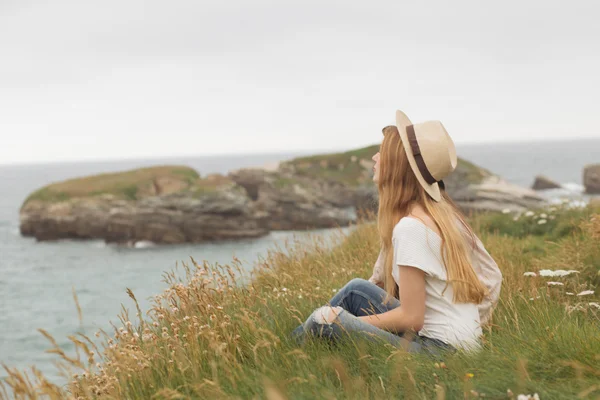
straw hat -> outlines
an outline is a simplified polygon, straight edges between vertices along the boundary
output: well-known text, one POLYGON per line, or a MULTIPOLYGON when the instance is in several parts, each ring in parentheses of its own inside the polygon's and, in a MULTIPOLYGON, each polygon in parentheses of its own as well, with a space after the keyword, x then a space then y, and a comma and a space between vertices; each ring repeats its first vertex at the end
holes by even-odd
POLYGON ((457 165, 457 156, 454 143, 440 121, 430 121, 417 124, 413 124, 402 111, 396 110, 396 125, 405 149, 411 167, 419 182, 430 196, 436 201, 441 201, 441 194, 438 182, 452 173, 457 165))

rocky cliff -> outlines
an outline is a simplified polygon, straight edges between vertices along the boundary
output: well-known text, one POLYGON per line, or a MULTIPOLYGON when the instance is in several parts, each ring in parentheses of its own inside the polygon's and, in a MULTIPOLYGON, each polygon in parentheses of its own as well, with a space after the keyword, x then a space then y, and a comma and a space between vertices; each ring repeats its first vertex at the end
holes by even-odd
POLYGON ((593 165, 589 165, 584 168, 583 177, 584 185, 586 193, 593 194, 600 194, 600 164, 595 164, 593 165))
MULTIPOLYGON (((129 243, 146 240, 158 243, 178 243, 256 237, 267 234, 271 230, 299 230, 343 226, 356 221, 357 211, 365 209, 377 210, 377 189, 372 180, 372 156, 377 150, 377 145, 348 152, 305 157, 287 161, 271 169, 242 169, 225 176, 215 174, 203 177, 189 167, 167 166, 142 169, 113 174, 104 174, 56 183, 36 191, 24 202, 20 214, 22 234, 42 240, 69 238, 89 239, 100 238, 108 242, 129 243)), ((539 205, 542 200, 531 190, 511 185, 493 174, 461 159, 457 171, 445 181, 448 192, 465 211, 512 209, 518 211, 539 205)))

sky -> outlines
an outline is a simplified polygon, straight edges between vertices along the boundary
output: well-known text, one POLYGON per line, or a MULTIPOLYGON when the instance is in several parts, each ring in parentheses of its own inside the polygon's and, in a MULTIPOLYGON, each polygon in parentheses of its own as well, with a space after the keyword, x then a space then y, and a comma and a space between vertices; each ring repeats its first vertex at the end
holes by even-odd
POLYGON ((333 149, 346 150, 381 142, 381 128, 394 122, 395 109, 402 109, 414 123, 440 119, 456 143, 599 138, 598 113, 600 86, 600 3, 596 1, 508 0, 499 2, 465 1, 382 1, 152 0, 0 0, 0 164, 243 153, 265 153, 333 149))

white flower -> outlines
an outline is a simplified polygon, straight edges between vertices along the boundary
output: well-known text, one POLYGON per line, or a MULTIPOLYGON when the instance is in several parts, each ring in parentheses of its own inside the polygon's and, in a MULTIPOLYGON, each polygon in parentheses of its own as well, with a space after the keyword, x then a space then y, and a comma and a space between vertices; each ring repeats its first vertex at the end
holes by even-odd
POLYGON ((534 215, 535 215, 535 213, 531 211, 527 211, 525 214, 526 217, 530 217, 534 215))
POLYGON ((545 219, 540 219, 538 222, 539 225, 542 225, 547 223, 547 220, 545 219))
POLYGON ((592 290, 585 290, 587 291, 583 291, 577 294, 577 296, 582 296, 593 295, 594 293, 594 291, 592 290))
POLYGON ((517 400, 540 400, 539 395, 536 393, 533 394, 535 395, 528 395, 520 394, 517 396, 517 400))
POLYGON ((575 294, 571 292, 566 292, 565 294, 569 296, 573 296, 575 294))
POLYGON ((547 282, 547 285, 550 286, 564 286, 564 283, 560 282, 556 282, 550 281, 552 282, 547 282))
POLYGON ((531 277, 535 277, 538 275, 534 272, 526 272, 522 275, 531 277))
POLYGON ((518 221, 520 218, 517 216, 516 215, 513 219, 513 221, 518 221))
POLYGON ((596 302, 591 302, 587 304, 592 307, 596 307, 595 308, 600 310, 600 304, 596 302))
POLYGON ((288 289, 284 287, 281 289, 283 292, 286 292, 288 289))
POLYGON ((304 297, 302 295, 298 295, 298 299, 302 299, 304 297))
POLYGON ((579 273, 579 271, 573 270, 554 270, 556 271, 548 270, 540 270, 538 275, 545 277, 562 277, 567 276, 573 273, 579 273))
POLYGON ((510 209, 506 208, 507 209, 503 209, 502 212, 504 214, 508 214, 512 211, 510 209))
POLYGON ((333 294, 334 293, 337 292, 337 289, 332 289, 333 294))
POLYGON ((546 217, 547 219, 547 214, 543 213, 539 215, 541 216, 540 217, 545 219, 546 217))

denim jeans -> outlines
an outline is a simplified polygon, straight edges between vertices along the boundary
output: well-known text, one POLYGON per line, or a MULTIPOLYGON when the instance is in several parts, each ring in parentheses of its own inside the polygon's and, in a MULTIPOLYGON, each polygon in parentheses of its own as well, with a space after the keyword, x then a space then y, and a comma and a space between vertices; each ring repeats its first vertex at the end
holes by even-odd
POLYGON ((412 352, 428 353, 432 355, 439 355, 441 350, 452 350, 453 347, 439 340, 416 335, 411 338, 404 337, 403 333, 393 333, 376 327, 356 317, 378 314, 400 307, 399 299, 392 298, 387 304, 383 302, 386 296, 386 291, 366 280, 356 278, 347 283, 330 301, 329 306, 338 307, 342 309, 331 323, 326 323, 316 314, 323 311, 316 309, 307 320, 292 332, 292 338, 299 344, 303 344, 309 336, 322 338, 333 341, 344 336, 344 334, 361 336, 371 341, 383 341, 412 352))

